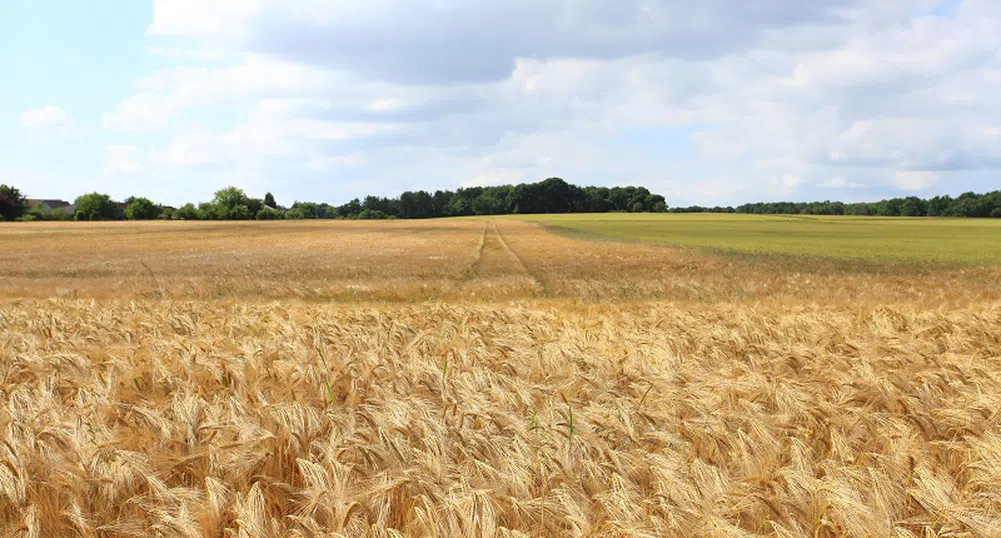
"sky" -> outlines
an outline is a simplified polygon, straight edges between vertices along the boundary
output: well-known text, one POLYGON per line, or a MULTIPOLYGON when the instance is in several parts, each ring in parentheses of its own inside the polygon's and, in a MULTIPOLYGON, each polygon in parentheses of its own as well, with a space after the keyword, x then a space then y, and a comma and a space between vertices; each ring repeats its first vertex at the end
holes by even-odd
POLYGON ((258 197, 270 190, 283 205, 302 200, 340 203, 364 195, 537 181, 554 175, 580 185, 642 185, 666 196, 670 205, 711 205, 776 200, 876 200, 891 196, 927 196, 1001 189, 1001 3, 994 0, 755 0, 493 0, 296 0, 3 0, 0 9, 0 183, 14 184, 30 197, 71 199, 85 192, 106 192, 119 199, 137 194, 168 204, 210 200, 214 191, 233 184, 258 197))

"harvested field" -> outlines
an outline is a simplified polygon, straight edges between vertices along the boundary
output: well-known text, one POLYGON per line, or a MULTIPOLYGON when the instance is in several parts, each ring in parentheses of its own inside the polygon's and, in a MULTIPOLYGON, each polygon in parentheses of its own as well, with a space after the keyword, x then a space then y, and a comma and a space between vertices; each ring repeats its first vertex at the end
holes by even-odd
POLYGON ((0 523, 0 535, 109 537, 562 536, 992 537, 1001 535, 1001 308, 996 266, 940 267, 718 255, 695 250, 557 236, 534 224, 505 219, 370 223, 154 223, 142 225, 33 225, 0 227, 0 523))

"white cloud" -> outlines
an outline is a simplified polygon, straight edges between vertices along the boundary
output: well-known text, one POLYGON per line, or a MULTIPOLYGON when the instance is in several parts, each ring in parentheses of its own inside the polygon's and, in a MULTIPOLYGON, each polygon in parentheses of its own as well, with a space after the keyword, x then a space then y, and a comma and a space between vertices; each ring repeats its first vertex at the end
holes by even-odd
POLYGON ((168 126, 172 112, 172 107, 162 96, 148 92, 144 92, 132 96, 119 103, 113 111, 104 114, 102 120, 103 126, 107 129, 138 132, 164 128, 168 126))
POLYGON ((140 172, 144 166, 143 162, 145 157, 142 149, 134 146, 104 146, 104 152, 105 160, 104 173, 111 176, 134 176, 140 172))
POLYGON ((225 148, 219 147, 217 139, 212 134, 201 132, 192 132, 172 138, 166 148, 151 155, 151 161, 155 164, 178 167, 222 164, 231 158, 225 148))
POLYGON ((940 175, 934 172, 924 171, 899 171, 894 174, 893 183, 900 189, 908 191, 918 191, 927 189, 935 185, 938 182, 940 175))
POLYGON ((333 88, 339 81, 337 76, 324 70, 260 56, 245 56, 242 62, 232 66, 216 68, 182 66, 168 69, 162 69, 138 82, 140 92, 122 101, 110 112, 103 114, 103 126, 108 129, 124 131, 149 131, 165 129, 186 113, 196 115, 208 108, 243 105, 252 106, 257 99, 275 96, 317 95, 333 88))
POLYGON ((159 45, 145 47, 145 52, 153 56, 178 60, 221 61, 228 58, 232 55, 221 49, 172 47, 159 45))
POLYGON ((679 198, 671 203, 731 203, 771 197, 823 198, 829 189, 865 189, 875 197, 916 190, 954 192, 969 189, 965 178, 1000 167, 1001 61, 1001 5, 985 0, 966 0, 947 16, 931 14, 937 2, 836 0, 809 2, 770 0, 750 3, 613 0, 474 2, 447 0, 421 4, 402 0, 377 0, 365 3, 324 0, 155 0, 150 39, 170 38, 171 47, 151 46, 149 53, 177 63, 138 80, 135 93, 104 116, 104 125, 141 149, 143 171, 184 170, 185 174, 215 178, 222 169, 262 182, 273 176, 295 197, 337 200, 369 188, 389 195, 405 188, 455 187, 466 183, 535 180, 556 174, 581 183, 643 183, 679 198), (146 130, 162 134, 152 141, 129 138, 146 130))
POLYGON ((836 177, 825 180, 819 186, 826 189, 856 189, 864 187, 864 184, 853 181, 849 181, 842 177, 836 177))
POLYGON ((370 111, 377 112, 386 112, 400 109, 406 106, 405 102, 399 99, 389 98, 378 98, 369 102, 366 108, 370 111))
POLYGON ((80 132, 73 117, 60 107, 53 105, 47 105, 39 109, 30 109, 22 112, 21 121, 23 126, 47 136, 58 137, 72 137, 80 132))
POLYGON ((447 0, 421 4, 405 0, 375 0, 363 3, 328 0, 305 0, 293 3, 276 0, 156 0, 150 35, 185 37, 257 51, 276 53, 293 60, 351 70, 389 81, 479 81, 504 79, 516 57, 592 57, 610 58, 655 52, 682 58, 713 58, 757 44, 775 30, 785 31, 821 23, 843 26, 845 9, 857 6, 857 0, 826 0, 806 3, 795 0, 764 0, 750 4, 718 0, 698 2, 630 0, 574 0, 563 2, 539 2, 535 0, 511 0, 502 3, 447 0))
POLYGON ((262 0, 154 0, 154 21, 148 31, 155 35, 186 35, 195 34, 223 36, 233 38, 240 36, 242 27, 248 18, 259 12, 262 0))
POLYGON ((366 158, 359 152, 355 152, 348 155, 340 156, 325 156, 315 155, 309 159, 309 165, 310 169, 318 172, 328 172, 333 171, 339 168, 351 167, 353 168, 358 167, 366 163, 366 158))

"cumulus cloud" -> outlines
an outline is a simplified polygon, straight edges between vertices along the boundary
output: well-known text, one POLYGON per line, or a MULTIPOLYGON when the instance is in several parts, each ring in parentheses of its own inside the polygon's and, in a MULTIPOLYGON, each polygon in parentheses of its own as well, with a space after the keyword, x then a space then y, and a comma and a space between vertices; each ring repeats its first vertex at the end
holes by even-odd
POLYGON ((901 189, 909 191, 917 191, 927 189, 937 183, 940 175, 934 172, 920 171, 897 171, 894 176, 894 183, 901 189))
POLYGON ((365 189, 389 195, 405 188, 429 188, 540 179, 555 174, 583 183, 643 183, 669 194, 675 203, 729 203, 777 197, 804 198, 832 196, 831 191, 863 188, 877 197, 913 191, 961 191, 968 174, 1001 168, 1001 58, 1001 6, 987 0, 865 2, 854 0, 732 2, 717 0, 696 3, 666 0, 597 0, 417 3, 400 0, 360 2, 254 0, 155 0, 150 40, 169 39, 172 47, 152 45, 151 52, 177 63, 136 81, 136 92, 103 116, 104 126, 123 135, 156 132, 165 143, 141 148, 144 169, 238 170, 257 181, 277 174, 291 197, 339 200, 365 189))
POLYGON ((376 0, 364 3, 317 0, 298 1, 294 7, 279 0, 233 1, 156 0, 150 34, 195 37, 277 55, 296 61, 346 69, 369 77, 400 82, 456 82, 504 80, 510 72, 516 58, 549 57, 613 58, 654 52, 673 57, 706 59, 752 46, 773 30, 815 24, 845 24, 845 11, 856 3, 851 0, 800 2, 796 0, 765 0, 753 3, 707 0, 698 3, 642 0, 577 0, 566 2, 538 2, 534 0, 510 0, 506 2, 470 2, 459 0, 419 3, 402 0, 376 0))
POLYGON ((133 146, 104 146, 104 152, 105 160, 104 173, 108 175, 117 176, 133 176, 137 174, 142 170, 144 165, 143 161, 144 157, 143 152, 140 148, 133 146))
POLYGON ((48 136, 59 137, 69 137, 78 133, 77 125, 73 117, 60 107, 53 105, 47 105, 41 108, 25 110, 21 116, 22 126, 48 136))
POLYGON ((108 129, 124 131, 145 131, 167 127, 172 113, 172 107, 163 96, 146 92, 131 96, 119 103, 114 110, 103 115, 103 126, 108 129))
POLYGON ((818 186, 828 189, 856 189, 864 187, 862 183, 851 181, 849 181, 842 177, 835 177, 824 181, 818 186))

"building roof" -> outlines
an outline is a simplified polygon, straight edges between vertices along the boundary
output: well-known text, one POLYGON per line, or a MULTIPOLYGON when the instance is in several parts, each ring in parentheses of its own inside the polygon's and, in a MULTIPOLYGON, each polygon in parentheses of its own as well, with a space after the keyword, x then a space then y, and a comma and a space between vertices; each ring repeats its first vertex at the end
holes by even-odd
POLYGON ((66 201, 57 199, 27 199, 26 202, 29 207, 44 206, 52 210, 59 209, 64 209, 71 208, 72 204, 66 201))

